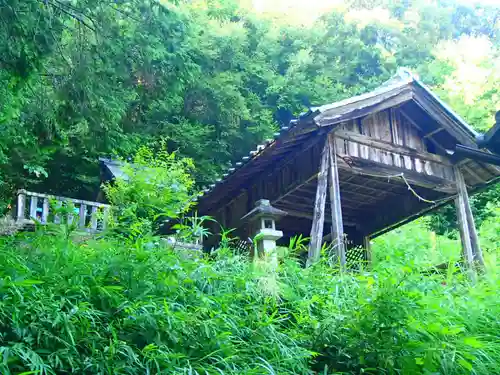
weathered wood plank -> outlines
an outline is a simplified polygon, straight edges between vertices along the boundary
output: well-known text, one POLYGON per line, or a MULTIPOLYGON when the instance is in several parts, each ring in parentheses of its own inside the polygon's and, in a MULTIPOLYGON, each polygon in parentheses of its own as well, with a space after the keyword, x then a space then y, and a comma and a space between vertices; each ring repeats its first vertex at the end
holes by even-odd
POLYGON ((346 131, 339 130, 335 132, 337 138, 343 139, 352 142, 356 142, 360 144, 366 145, 372 148, 407 156, 416 157, 420 159, 435 162, 447 166, 451 166, 452 164, 449 159, 443 156, 415 150, 389 142, 378 140, 368 136, 346 131))
POLYGON ((463 257, 468 267, 472 268, 474 260, 473 249, 471 239, 471 229, 469 226, 469 222, 467 219, 467 209, 466 207, 469 203, 466 185, 462 174, 459 168, 455 168, 455 176, 458 194, 455 200, 457 215, 458 226, 462 244, 463 257))
POLYGON ((322 244, 324 222, 325 220, 325 209, 327 193, 328 164, 329 162, 329 143, 327 137, 322 151, 320 164, 319 168, 317 190, 316 194, 313 218, 310 237, 310 241, 308 255, 308 265, 313 264, 319 260, 322 244))
POLYGON ((330 197, 330 203, 332 220, 331 235, 332 242, 342 269, 345 269, 346 259, 346 254, 344 240, 344 231, 342 215, 342 211, 339 179, 337 161, 335 135, 334 133, 330 133, 328 137, 329 155, 329 175, 330 197))
POLYGON ((390 112, 391 111, 387 110, 386 111, 380 112, 376 115, 378 126, 380 127, 379 136, 381 140, 390 143, 392 143, 391 125, 390 120, 390 112))

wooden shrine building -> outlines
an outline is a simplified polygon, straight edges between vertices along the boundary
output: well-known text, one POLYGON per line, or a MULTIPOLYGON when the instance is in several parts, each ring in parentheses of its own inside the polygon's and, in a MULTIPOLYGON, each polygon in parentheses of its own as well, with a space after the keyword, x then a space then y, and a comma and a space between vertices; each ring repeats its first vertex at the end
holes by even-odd
POLYGON ((267 199, 275 207, 288 213, 279 223, 279 229, 285 233, 282 242, 299 233, 310 238, 309 261, 319 259, 321 246, 325 241, 331 243, 343 265, 350 247, 368 245, 369 240, 455 200, 465 260, 471 265, 474 261, 483 262, 468 196, 500 180, 499 158, 486 149, 480 149, 477 141, 481 136, 430 91, 427 87, 405 70, 401 70, 396 76, 372 92, 335 103, 311 109, 277 133, 274 140, 267 141, 231 168, 199 198, 197 210, 199 214, 212 216, 226 228, 235 228, 240 238, 246 239, 250 234, 241 218, 250 211, 258 200, 267 199), (459 147, 482 156, 468 158, 459 155, 459 147))

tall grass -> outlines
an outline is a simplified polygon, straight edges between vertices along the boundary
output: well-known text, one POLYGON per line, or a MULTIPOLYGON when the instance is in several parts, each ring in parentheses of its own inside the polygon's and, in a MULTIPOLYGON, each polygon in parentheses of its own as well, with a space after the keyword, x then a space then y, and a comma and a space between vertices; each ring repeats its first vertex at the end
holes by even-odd
MULTIPOLYGON (((459 273, 429 275, 421 273, 418 264, 390 264, 391 253, 370 273, 342 274, 322 263, 304 270, 295 259, 284 259, 276 272, 232 253, 230 249, 221 249, 209 258, 187 258, 162 245, 158 238, 150 237, 129 241, 110 239, 73 241, 42 233, 0 239, 0 374, 34 373, 41 374, 423 374, 495 374, 500 366, 500 279, 495 267, 473 285, 459 273)), ((387 243, 378 243, 375 249, 388 251, 387 243)), ((395 242, 391 248, 400 248, 395 242)))

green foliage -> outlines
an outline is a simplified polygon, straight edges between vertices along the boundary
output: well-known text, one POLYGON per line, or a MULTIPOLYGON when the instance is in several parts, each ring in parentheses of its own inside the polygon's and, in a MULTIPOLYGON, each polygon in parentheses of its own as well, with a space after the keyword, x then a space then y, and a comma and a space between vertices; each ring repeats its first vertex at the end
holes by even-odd
POLYGON ((430 268, 437 265, 445 263, 458 261, 460 256, 460 240, 437 235, 428 229, 434 217, 422 218, 412 223, 394 230, 379 238, 374 241, 377 248, 372 261, 379 267, 390 268, 395 266, 415 268, 430 268))
POLYGON ((154 146, 158 138, 165 138, 168 151, 193 160, 198 185, 207 184, 220 174, 229 161, 237 160, 251 148, 310 106, 335 101, 370 89, 392 75, 398 66, 407 66, 422 72, 422 78, 445 93, 445 98, 479 129, 484 130, 498 100, 496 66, 498 52, 497 7, 467 7, 451 1, 346 1, 344 5, 302 25, 288 15, 270 18, 235 0, 164 1, 148 0, 117 1, 76 0, 71 2, 52 0, 1 0, 0 7, 0 79, 3 83, 0 90, 0 211, 12 198, 12 192, 21 187, 66 196, 93 199, 98 188, 98 156, 129 158, 142 145, 154 146), (454 43, 463 36, 487 41, 492 46, 487 59, 479 63, 489 74, 482 89, 471 100, 462 70, 462 56, 439 53, 447 43, 454 43), (461 90, 448 90, 453 84, 461 90))
MULTIPOLYGON (((0 237, 0 350, 2 357, 0 372, 6 375, 32 371, 42 374, 80 373, 85 374, 358 374, 493 374, 500 364, 499 334, 500 282, 498 271, 498 242, 491 247, 488 236, 498 231, 498 222, 487 222, 481 229, 487 248, 488 272, 472 285, 464 274, 454 272, 453 265, 456 254, 451 250, 457 243, 425 236, 425 222, 376 240, 374 246, 374 269, 369 273, 340 274, 325 261, 305 270, 294 256, 285 256, 275 270, 250 261, 244 256, 233 254, 230 248, 221 248, 209 257, 186 257, 170 248, 159 238, 146 236, 132 240, 112 238, 68 240, 41 232, 13 237, 0 237), (451 267, 444 275, 420 272, 439 259, 449 260, 451 267), (399 257, 403 247, 416 261, 399 257), (421 256, 426 252, 437 253, 429 258, 421 256)), ((302 247, 300 238, 294 242, 302 247)))
POLYGON ((194 182, 190 173, 193 167, 191 159, 177 157, 175 153, 168 153, 164 148, 156 151, 144 147, 140 147, 131 163, 123 161, 120 168, 124 173, 102 187, 112 207, 108 225, 120 231, 124 231, 130 234, 148 232, 161 222, 161 218, 174 218, 191 207, 190 203, 193 195, 192 191, 194 182))

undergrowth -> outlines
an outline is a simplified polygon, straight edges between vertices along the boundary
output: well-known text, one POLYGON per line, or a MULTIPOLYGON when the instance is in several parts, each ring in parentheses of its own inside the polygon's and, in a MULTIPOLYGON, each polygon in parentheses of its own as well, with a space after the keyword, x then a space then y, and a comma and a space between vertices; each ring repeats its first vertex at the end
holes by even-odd
POLYGON ((500 279, 493 269, 472 285, 465 277, 451 269, 444 275, 424 275, 417 266, 389 267, 384 263, 371 272, 342 274, 323 263, 304 270, 294 258, 284 259, 276 272, 271 271, 223 248, 208 257, 186 259, 164 245, 155 236, 130 240, 102 238, 75 242, 42 232, 0 239, 0 374, 6 374, 388 374, 494 374, 500 367, 500 279))

